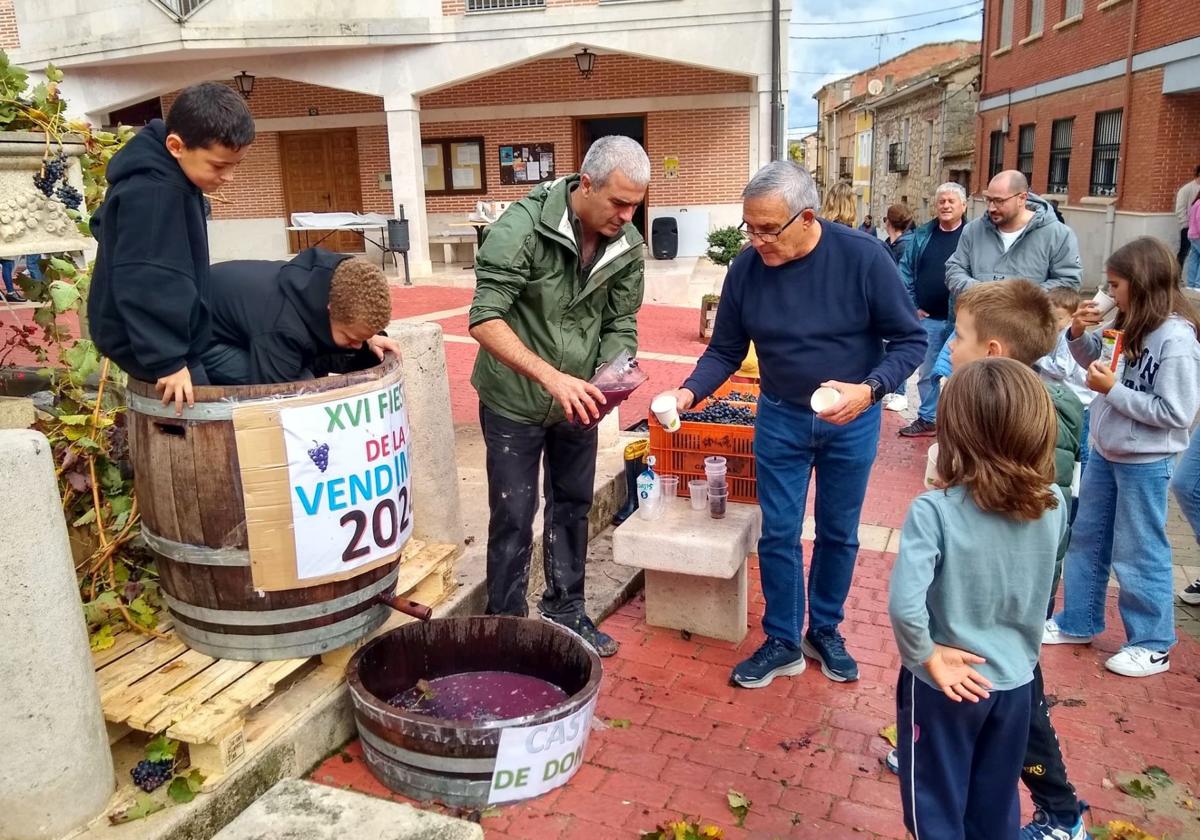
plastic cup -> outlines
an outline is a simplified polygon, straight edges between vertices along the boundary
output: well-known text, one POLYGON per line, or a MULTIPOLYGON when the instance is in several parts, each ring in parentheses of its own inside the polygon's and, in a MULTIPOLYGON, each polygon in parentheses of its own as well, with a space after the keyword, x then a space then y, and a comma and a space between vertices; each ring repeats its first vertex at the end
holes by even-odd
POLYGON ((710 456, 705 458, 704 465, 706 472, 715 471, 724 472, 727 464, 725 456, 710 456))
POLYGON ((648 499, 642 500, 639 503, 638 512, 642 519, 649 520, 654 520, 659 518, 664 510, 663 498, 660 490, 651 494, 648 499))
POLYGON ((810 405, 814 413, 818 414, 834 407, 841 400, 841 393, 832 387, 820 387, 814 391, 810 399, 810 405))
POLYGON ((670 500, 678 496, 678 492, 679 478, 675 476, 660 476, 661 494, 665 504, 670 500))
POLYGON ((728 500, 728 491, 722 491, 714 493, 710 488, 707 501, 710 515, 712 519, 720 519, 725 518, 728 500))
POLYGON ((691 508, 693 510, 700 511, 704 510, 707 504, 707 499, 708 483, 704 480, 690 480, 688 484, 691 508))
POLYGON ((1102 319, 1109 314, 1116 305, 1115 300, 1102 290, 1098 290, 1091 300, 1098 308, 1099 314, 1102 319))
POLYGON ((925 472, 925 486, 928 488, 938 487, 939 477, 937 470, 938 444, 934 443, 928 450, 926 471, 925 472))
POLYGON ((678 412, 676 398, 671 393, 664 393, 655 397, 651 404, 651 410, 665 430, 670 433, 674 433, 680 429, 681 423, 678 412))

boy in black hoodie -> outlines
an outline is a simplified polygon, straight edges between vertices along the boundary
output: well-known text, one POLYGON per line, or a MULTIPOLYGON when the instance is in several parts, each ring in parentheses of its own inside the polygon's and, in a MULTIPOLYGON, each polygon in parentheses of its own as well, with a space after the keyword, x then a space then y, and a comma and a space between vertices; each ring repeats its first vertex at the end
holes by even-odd
POLYGON ((310 247, 289 261, 242 260, 213 264, 210 277, 210 303, 213 343, 201 358, 212 385, 266 384, 299 381, 324 373, 363 369, 383 359, 385 350, 400 354, 398 343, 378 333, 391 319, 391 304, 387 278, 379 267, 367 261, 310 247))
POLYGON ((255 135, 254 121, 242 97, 224 84, 205 83, 186 88, 171 107, 166 122, 154 119, 111 159, 107 169, 109 188, 104 202, 91 219, 91 229, 99 244, 88 301, 91 334, 98 349, 130 375, 155 384, 165 405, 173 401, 181 415, 183 403, 194 404, 193 385, 209 384, 200 359, 210 342, 209 312, 206 307, 209 261, 204 195, 232 181, 234 169, 247 154, 255 135))

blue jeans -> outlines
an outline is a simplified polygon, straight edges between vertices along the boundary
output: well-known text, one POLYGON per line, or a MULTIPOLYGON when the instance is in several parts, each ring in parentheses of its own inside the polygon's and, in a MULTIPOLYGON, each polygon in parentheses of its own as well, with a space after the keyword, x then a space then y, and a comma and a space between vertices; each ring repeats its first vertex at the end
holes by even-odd
POLYGON ((34 280, 39 280, 43 279, 43 274, 40 269, 39 262, 41 258, 42 254, 31 254, 25 256, 26 269, 30 276, 34 280))
POLYGON ((1068 635, 1088 637, 1100 634, 1105 628, 1105 600, 1110 568, 1115 572, 1119 587, 1118 605, 1126 635, 1127 644, 1165 653, 1175 642, 1171 549, 1166 536, 1167 490, 1175 459, 1171 456, 1147 463, 1129 464, 1109 461, 1098 452, 1092 452, 1082 478, 1079 514, 1072 528, 1070 545, 1063 565, 1064 609, 1054 618, 1062 631, 1068 635))
POLYGON ((953 330, 950 322, 926 317, 920 321, 926 332, 928 343, 925 357, 919 368, 918 391, 920 398, 918 417, 929 422, 935 422, 937 405, 940 392, 940 378, 934 376, 933 369, 940 353, 953 330))
POLYGON ((1188 288, 1200 288, 1200 240, 1190 240, 1191 249, 1186 263, 1185 270, 1186 284, 1188 288))
POLYGON ((1200 431, 1193 434, 1190 445, 1180 458, 1170 485, 1175 495, 1181 511, 1192 528, 1195 537, 1200 543, 1200 431))
POLYGON ((810 408, 777 400, 764 393, 760 396, 754 443, 758 495, 763 521, 759 545, 760 574, 766 605, 762 626, 767 635, 797 647, 801 640, 805 609, 804 563, 801 536, 811 473, 816 472, 815 514, 816 532, 807 590, 810 632, 841 624, 858 548, 859 517, 879 440, 881 421, 879 404, 871 407, 851 423, 839 427, 816 418, 810 408))
POLYGON ((0 260, 0 270, 2 273, 3 282, 5 291, 11 293, 14 291, 14 286, 13 281, 15 265, 15 260, 9 259, 0 260))

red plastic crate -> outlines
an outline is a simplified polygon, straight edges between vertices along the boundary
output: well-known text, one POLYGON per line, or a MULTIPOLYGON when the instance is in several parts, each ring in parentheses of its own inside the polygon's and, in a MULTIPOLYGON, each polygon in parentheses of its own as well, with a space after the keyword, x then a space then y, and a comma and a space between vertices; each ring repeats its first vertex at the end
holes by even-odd
MULTIPOLYGON (((707 456, 718 455, 726 457, 729 502, 757 503, 755 463, 753 453, 754 427, 682 420, 680 430, 668 434, 651 411, 648 416, 650 452, 656 459, 656 470, 660 475, 679 476, 679 496, 688 496, 688 480, 705 478, 703 463, 707 456)), ((714 392, 714 396, 724 396, 732 392, 760 394, 758 385, 750 382, 737 382, 727 381, 714 392)), ((756 412, 757 403, 741 403, 756 412)))

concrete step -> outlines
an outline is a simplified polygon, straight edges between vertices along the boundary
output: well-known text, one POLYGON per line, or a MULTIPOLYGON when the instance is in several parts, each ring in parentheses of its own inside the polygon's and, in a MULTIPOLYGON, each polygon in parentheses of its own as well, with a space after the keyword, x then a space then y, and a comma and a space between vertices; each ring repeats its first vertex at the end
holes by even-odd
POLYGON ((297 779, 287 779, 276 784, 215 836, 214 840, 341 840, 345 838, 371 838, 375 840, 483 840, 485 834, 478 824, 439 814, 419 810, 407 805, 297 779))

